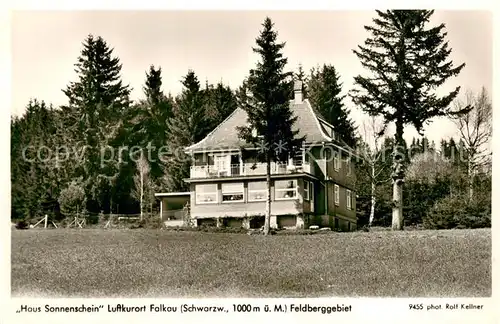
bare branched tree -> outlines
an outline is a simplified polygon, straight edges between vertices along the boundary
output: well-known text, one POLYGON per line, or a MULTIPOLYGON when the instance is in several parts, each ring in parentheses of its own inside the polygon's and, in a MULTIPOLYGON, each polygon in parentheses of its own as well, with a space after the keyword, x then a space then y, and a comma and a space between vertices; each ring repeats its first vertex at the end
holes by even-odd
POLYGON ((474 194, 474 190, 473 186, 475 174, 482 168, 488 167, 491 162, 491 153, 490 142, 492 134, 492 103, 484 86, 476 96, 471 90, 466 91, 464 98, 458 99, 454 102, 454 109, 457 111, 466 107, 471 107, 470 111, 463 115, 455 117, 454 121, 459 131, 462 140, 465 146, 467 157, 467 166, 469 193, 469 198, 472 199, 474 194))
POLYGON ((368 225, 371 226, 375 215, 376 195, 376 186, 387 180, 379 179, 387 165, 383 163, 378 163, 383 156, 383 153, 381 149, 381 141, 383 137, 384 125, 382 119, 376 116, 370 116, 369 120, 363 122, 362 126, 363 132, 363 139, 367 146, 367 147, 362 148, 362 155, 369 168, 369 176, 371 187, 370 196, 371 200, 370 209, 370 213, 368 225))
POLYGON ((134 183, 135 187, 132 193, 133 197, 140 202, 140 220, 143 221, 143 216, 144 208, 147 204, 151 188, 151 184, 149 179, 150 167, 149 163, 144 154, 141 153, 140 159, 136 162, 137 172, 134 176, 134 183))

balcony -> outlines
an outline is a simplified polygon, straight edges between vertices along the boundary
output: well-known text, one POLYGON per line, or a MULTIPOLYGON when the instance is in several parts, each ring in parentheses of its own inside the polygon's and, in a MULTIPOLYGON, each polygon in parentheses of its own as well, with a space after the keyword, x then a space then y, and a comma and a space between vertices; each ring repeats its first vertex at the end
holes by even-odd
MULTIPOLYGON (((266 163, 242 163, 240 164, 233 164, 228 167, 230 168, 223 169, 219 169, 214 165, 191 166, 190 173, 190 178, 217 178, 226 177, 249 176, 266 175, 266 163)), ((309 163, 304 163, 299 165, 283 163, 273 163, 271 165, 271 175, 283 174, 306 173, 312 174, 312 169, 313 169, 309 163)))

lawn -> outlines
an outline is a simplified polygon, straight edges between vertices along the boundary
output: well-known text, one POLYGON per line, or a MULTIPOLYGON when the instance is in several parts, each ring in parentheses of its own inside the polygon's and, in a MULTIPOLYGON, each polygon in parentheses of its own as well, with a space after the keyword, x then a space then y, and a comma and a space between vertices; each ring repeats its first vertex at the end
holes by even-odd
POLYGON ((336 233, 317 235, 265 236, 238 234, 190 232, 177 232, 161 230, 108 230, 90 229, 18 230, 12 229, 11 286, 12 296, 51 297, 317 297, 329 296, 466 297, 491 296, 491 231, 487 229, 470 230, 336 233))

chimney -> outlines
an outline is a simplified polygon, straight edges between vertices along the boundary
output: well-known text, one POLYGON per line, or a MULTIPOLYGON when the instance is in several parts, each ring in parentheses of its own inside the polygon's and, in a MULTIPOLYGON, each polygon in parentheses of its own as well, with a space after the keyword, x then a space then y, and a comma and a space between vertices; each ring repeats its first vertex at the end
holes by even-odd
POLYGON ((301 104, 303 100, 302 97, 303 97, 302 90, 302 82, 300 81, 295 81, 294 84, 294 100, 295 104, 301 104))

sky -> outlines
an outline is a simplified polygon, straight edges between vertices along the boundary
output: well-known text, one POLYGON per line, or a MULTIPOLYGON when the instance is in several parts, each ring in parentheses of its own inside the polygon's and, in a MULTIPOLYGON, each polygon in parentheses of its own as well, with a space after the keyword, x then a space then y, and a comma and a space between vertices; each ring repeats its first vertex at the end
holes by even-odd
MULTIPOLYGON (((22 114, 30 98, 36 98, 58 106, 66 103, 66 98, 62 91, 69 82, 77 80, 74 66, 82 48, 82 43, 88 34, 102 36, 114 50, 114 55, 119 57, 122 64, 122 80, 133 88, 132 99, 141 99, 146 70, 150 65, 161 66, 163 74, 163 91, 174 95, 181 91, 181 78, 192 68, 202 83, 215 83, 221 80, 233 88, 238 87, 259 58, 251 51, 266 15, 272 19, 278 32, 278 40, 287 42, 283 52, 288 59, 287 69, 296 70, 300 62, 307 72, 313 67, 324 64, 333 64, 339 73, 345 94, 354 87, 353 78, 357 75, 370 76, 352 51, 369 36, 362 26, 371 24, 375 11, 337 11, 30 11, 15 11, 12 16, 12 115, 22 114)), ((442 95, 460 85, 463 93, 467 88, 477 93, 483 85, 491 94, 493 69, 492 54, 492 13, 487 11, 436 11, 431 21, 432 26, 445 22, 449 46, 453 49, 450 57, 456 64, 467 63, 460 75, 446 82, 437 92, 442 95)), ((442 138, 459 135, 453 123, 444 118, 434 120, 425 130, 427 138, 438 142, 442 138)), ((359 127, 367 116, 347 98, 344 103, 351 109, 351 117, 359 127)), ((405 129, 405 138, 409 140, 418 134, 410 127, 405 129)), ((388 135, 392 135, 393 127, 388 129, 388 135)))

